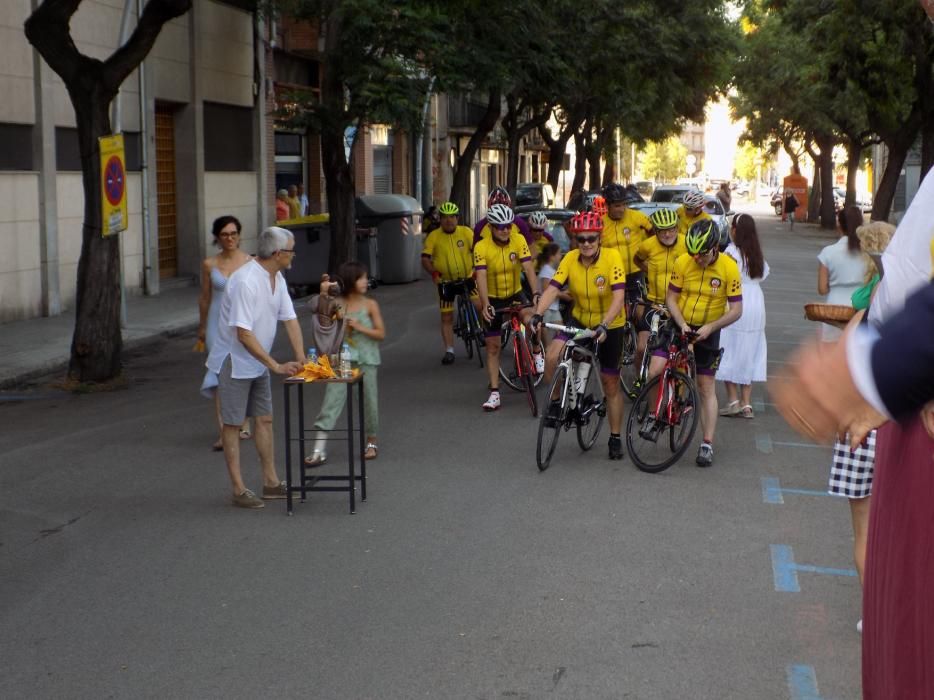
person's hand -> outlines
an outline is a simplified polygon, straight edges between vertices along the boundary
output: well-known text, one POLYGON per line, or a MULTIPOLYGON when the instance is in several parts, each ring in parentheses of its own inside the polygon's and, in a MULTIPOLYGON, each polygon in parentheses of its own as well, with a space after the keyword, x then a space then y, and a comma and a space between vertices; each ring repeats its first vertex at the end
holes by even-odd
POLYGON ((543 315, 536 313, 532 315, 530 320, 529 325, 530 330, 534 333, 538 333, 540 327, 543 322, 543 315))
POLYGON ((592 329, 595 332, 594 339, 596 343, 602 343, 606 338, 608 333, 608 329, 605 323, 600 323, 592 329))
POLYGON ((277 363, 273 369, 274 373, 286 376, 293 376, 303 370, 303 364, 295 361, 283 363, 277 363))
POLYGON ((206 332, 204 328, 199 328, 197 334, 198 341, 199 340, 204 341, 206 337, 206 332))
POLYGON ((487 304, 487 305, 483 307, 482 312, 483 317, 488 323, 492 322, 495 316, 495 311, 492 305, 487 304))
POLYGON ((685 335, 692 332, 693 330, 690 326, 690 325, 685 322, 680 325, 680 332, 685 335))
POLYGON ((930 437, 934 440, 934 402, 930 402, 920 411, 920 417, 922 424, 930 437))
POLYGON ((319 294, 322 296, 328 296, 331 284, 329 275, 325 273, 321 275, 321 280, 319 288, 319 294))
POLYGON ((433 282, 437 285, 441 283, 441 273, 436 270, 431 273, 431 274, 433 282))
POLYGON ((355 319, 347 315, 344 320, 346 326, 353 330, 358 330, 362 325, 355 319))
POLYGON ((712 334, 713 330, 710 324, 705 324, 696 331, 696 337, 694 342, 700 342, 708 338, 712 334))

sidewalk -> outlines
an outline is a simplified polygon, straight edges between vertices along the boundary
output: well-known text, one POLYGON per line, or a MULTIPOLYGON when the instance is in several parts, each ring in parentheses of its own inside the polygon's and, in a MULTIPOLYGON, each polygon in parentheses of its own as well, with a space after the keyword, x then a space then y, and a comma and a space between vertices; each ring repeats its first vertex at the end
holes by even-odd
MULTIPOLYGON (((57 317, 31 319, 3 324, 0 328, 0 389, 10 389, 21 385, 31 379, 66 368, 70 358, 70 350, 74 327, 74 310, 70 309, 57 317)), ((198 286, 189 286, 165 290, 156 296, 131 296, 127 298, 127 324, 123 331, 124 350, 137 347, 158 337, 176 335, 195 330, 198 323, 198 286)))

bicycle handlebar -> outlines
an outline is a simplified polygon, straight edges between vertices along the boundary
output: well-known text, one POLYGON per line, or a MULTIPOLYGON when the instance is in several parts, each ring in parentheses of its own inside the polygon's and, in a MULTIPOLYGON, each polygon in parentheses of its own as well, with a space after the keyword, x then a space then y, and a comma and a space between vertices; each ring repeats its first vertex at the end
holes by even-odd
POLYGON ((499 314, 519 311, 528 308, 534 308, 534 305, 530 303, 515 302, 507 307, 495 308, 489 305, 489 308, 493 308, 494 314, 499 314))
POLYGON ((591 329, 585 329, 546 322, 542 324, 546 328, 571 335, 573 340, 580 340, 593 338, 596 336, 596 332, 591 329))

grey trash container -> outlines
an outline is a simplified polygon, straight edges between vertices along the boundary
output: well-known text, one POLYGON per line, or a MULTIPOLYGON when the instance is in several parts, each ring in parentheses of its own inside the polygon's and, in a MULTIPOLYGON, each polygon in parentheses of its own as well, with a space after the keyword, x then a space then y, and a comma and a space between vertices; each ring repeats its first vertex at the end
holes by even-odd
POLYGON ((423 240, 421 229, 422 208, 416 199, 406 195, 396 194, 358 196, 356 203, 357 226, 362 227, 377 227, 376 253, 378 257, 379 280, 384 283, 404 283, 417 280, 420 276, 420 257, 423 240))
POLYGON ((330 230, 327 215, 319 215, 307 218, 309 222, 289 224, 284 227, 291 231, 295 237, 295 255, 290 269, 286 270, 284 275, 292 293, 298 296, 317 292, 321 275, 326 272, 330 246, 330 230))

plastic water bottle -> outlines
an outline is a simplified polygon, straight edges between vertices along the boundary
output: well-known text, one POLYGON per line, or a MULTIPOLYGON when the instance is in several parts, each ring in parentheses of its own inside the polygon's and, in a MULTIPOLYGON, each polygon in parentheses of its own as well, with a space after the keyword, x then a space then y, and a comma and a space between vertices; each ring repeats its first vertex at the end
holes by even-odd
POLYGON ((352 371, 351 356, 349 344, 345 343, 342 346, 340 354, 339 372, 341 378, 352 378, 352 371))
POLYGON ((309 347, 307 353, 307 362, 312 364, 316 364, 318 360, 317 352, 315 347, 309 347))
POLYGON ((575 389, 578 394, 583 394, 586 388, 588 378, 591 367, 590 362, 579 362, 577 365, 577 369, 575 375, 575 389))

